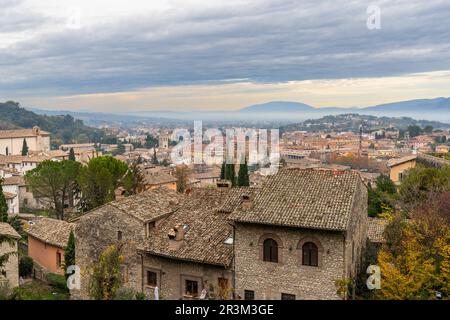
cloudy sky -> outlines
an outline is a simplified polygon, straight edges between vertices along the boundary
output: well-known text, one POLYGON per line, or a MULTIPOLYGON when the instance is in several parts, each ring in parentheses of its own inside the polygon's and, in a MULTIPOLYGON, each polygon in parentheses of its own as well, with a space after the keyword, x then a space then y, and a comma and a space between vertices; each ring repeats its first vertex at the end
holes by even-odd
POLYGON ((298 101, 317 106, 363 106, 401 100, 450 96, 450 0, 351 1, 285 0, 154 0, 150 1, 94 0, 0 0, 0 101, 15 100, 25 106, 52 109, 115 111, 164 109, 168 110, 233 110, 252 104, 278 100, 298 101), (381 11, 381 29, 368 29, 368 5, 377 5, 381 11))

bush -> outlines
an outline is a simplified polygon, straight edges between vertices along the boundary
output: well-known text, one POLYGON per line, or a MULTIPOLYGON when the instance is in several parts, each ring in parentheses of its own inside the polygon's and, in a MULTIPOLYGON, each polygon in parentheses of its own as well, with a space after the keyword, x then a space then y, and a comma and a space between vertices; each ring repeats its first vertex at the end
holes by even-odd
POLYGON ((32 258, 28 256, 22 256, 19 261, 19 275, 22 277, 27 277, 31 275, 33 270, 33 267, 34 263, 32 258))
POLYGON ((68 289, 66 280, 65 276, 53 273, 48 273, 46 279, 48 283, 48 284, 56 289, 63 291, 67 291, 68 289))

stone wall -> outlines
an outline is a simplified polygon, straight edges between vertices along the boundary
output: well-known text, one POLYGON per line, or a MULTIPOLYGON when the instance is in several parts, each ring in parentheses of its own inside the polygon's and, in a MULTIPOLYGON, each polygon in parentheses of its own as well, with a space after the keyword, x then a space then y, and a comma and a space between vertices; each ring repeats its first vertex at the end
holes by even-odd
POLYGON ((236 224, 235 235, 235 248, 236 290, 237 294, 244 298, 244 290, 251 290, 255 292, 255 299, 281 299, 281 293, 296 295, 296 299, 338 299, 334 282, 342 278, 344 267, 344 238, 342 232, 311 231, 294 228, 245 224, 236 224), (279 259, 278 263, 262 261, 260 250, 262 245, 261 238, 265 235, 279 239, 279 259), (319 248, 319 267, 302 266, 301 243, 305 241, 313 241, 319 248))
POLYGON ((185 280, 198 281, 198 291, 201 292, 203 287, 207 288, 209 299, 215 299, 220 295, 219 282, 219 278, 226 279, 228 284, 226 292, 222 291, 228 298, 232 298, 232 289, 233 285, 232 272, 223 267, 171 259, 147 254, 143 254, 143 278, 142 289, 148 298, 154 299, 154 287, 147 285, 146 278, 147 270, 157 274, 157 283, 160 290, 160 299, 172 300, 185 299, 192 299, 184 294, 184 286, 185 280))
POLYGON ((89 299, 89 283, 90 279, 89 275, 95 262, 97 261, 103 251, 111 245, 121 245, 122 249, 121 252, 124 258, 123 267, 123 272, 124 286, 132 288, 137 291, 140 291, 141 277, 140 259, 136 252, 136 244, 145 237, 145 231, 144 224, 140 221, 131 216, 107 206, 99 209, 100 213, 95 212, 89 213, 78 221, 75 228, 76 248, 76 264, 81 268, 81 291, 74 290, 71 296, 75 299, 89 299), (119 241, 118 236, 120 230, 122 239, 119 241))
POLYGON ((0 282, 8 281, 8 286, 11 288, 17 287, 19 284, 18 258, 18 253, 17 255, 18 247, 17 241, 14 241, 14 245, 7 242, 0 243, 0 255, 9 253, 14 252, 15 254, 10 255, 7 261, 3 267, 3 269, 6 273, 6 278, 0 273, 0 282))

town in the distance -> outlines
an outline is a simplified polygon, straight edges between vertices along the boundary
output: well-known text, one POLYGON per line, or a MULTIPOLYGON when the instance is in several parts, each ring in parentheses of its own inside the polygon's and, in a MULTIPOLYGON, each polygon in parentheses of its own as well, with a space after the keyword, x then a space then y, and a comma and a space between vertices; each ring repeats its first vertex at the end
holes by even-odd
POLYGON ((68 113, 27 108, 14 100, 0 104, 0 299, 19 300, 241 300, 368 299, 397 300, 450 298, 450 122, 401 116, 376 115, 360 110, 311 115, 297 121, 267 116, 236 119, 204 119, 199 140, 195 143, 194 121, 186 118, 153 115, 68 113), (265 153, 264 161, 250 161, 255 153, 265 153), (211 137, 206 131, 223 133, 223 141, 211 137), (260 132, 267 132, 266 150, 262 148, 260 132), (227 131, 245 133, 225 140, 227 131), (173 157, 182 153, 186 157, 180 162, 173 157), (258 132, 255 138, 246 132, 258 132))

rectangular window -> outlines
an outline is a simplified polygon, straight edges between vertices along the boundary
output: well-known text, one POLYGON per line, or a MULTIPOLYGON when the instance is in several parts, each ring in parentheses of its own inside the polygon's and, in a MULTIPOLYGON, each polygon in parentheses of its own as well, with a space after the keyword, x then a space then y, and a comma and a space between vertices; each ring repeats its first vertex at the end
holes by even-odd
POLYGON ((147 271, 147 285, 149 286, 156 287, 157 285, 157 272, 147 271))
POLYGON ((62 256, 60 252, 57 252, 56 257, 56 264, 58 268, 60 268, 62 264, 62 256))
POLYGON ((295 300, 296 298, 296 296, 291 294, 282 293, 281 296, 281 300, 295 300))
POLYGON ((251 290, 245 290, 244 293, 244 300, 254 300, 255 298, 255 292, 251 290))
POLYGON ((197 297, 198 295, 198 282, 196 281, 189 280, 185 280, 185 294, 188 296, 197 297))

